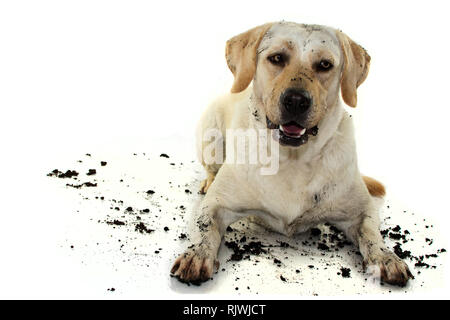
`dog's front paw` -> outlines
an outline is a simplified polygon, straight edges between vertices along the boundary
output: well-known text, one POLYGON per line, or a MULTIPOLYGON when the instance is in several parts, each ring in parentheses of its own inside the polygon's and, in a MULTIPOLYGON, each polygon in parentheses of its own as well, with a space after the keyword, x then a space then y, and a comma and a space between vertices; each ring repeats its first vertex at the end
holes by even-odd
POLYGON ((184 253, 177 258, 171 270, 172 274, 177 277, 180 281, 199 285, 201 283, 211 279, 214 271, 214 267, 218 268, 218 263, 216 260, 214 255, 200 245, 190 247, 185 253, 184 253))
POLYGON ((414 279, 414 277, 410 271, 407 264, 396 255, 392 252, 387 250, 381 254, 375 256, 370 258, 366 261, 364 263, 366 270, 371 276, 380 278, 380 280, 389 284, 405 287, 409 279, 414 279))

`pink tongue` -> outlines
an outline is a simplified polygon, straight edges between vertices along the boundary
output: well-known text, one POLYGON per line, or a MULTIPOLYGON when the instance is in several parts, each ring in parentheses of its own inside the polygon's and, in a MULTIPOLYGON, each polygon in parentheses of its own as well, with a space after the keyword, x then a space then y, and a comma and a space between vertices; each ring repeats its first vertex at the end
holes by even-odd
POLYGON ((288 124, 290 125, 283 125, 282 127, 284 132, 290 134, 295 135, 299 135, 303 129, 303 128, 297 125, 293 124, 288 124))

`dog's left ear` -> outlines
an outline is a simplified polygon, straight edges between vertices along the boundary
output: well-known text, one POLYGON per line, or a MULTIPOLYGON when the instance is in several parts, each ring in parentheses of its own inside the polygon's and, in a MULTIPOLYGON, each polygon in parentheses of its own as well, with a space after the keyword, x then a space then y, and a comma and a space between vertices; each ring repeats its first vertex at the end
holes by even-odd
POLYGON ((357 89, 365 80, 368 74, 371 59, 366 50, 352 40, 346 35, 340 31, 337 31, 337 35, 344 55, 344 65, 341 80, 341 91, 344 102, 351 107, 356 107, 357 103, 357 89))
POLYGON ((226 46, 226 58, 228 66, 234 76, 234 82, 231 91, 233 93, 237 93, 246 89, 252 80, 256 71, 257 57, 257 50, 262 39, 268 30, 272 25, 272 23, 268 23, 249 30, 234 37, 227 41, 226 46))

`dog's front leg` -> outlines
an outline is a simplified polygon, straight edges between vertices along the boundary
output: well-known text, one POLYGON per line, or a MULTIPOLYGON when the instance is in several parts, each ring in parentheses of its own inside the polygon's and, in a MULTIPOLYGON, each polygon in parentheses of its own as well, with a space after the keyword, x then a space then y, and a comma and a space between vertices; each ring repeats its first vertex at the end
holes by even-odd
POLYGON ((371 200, 362 212, 362 214, 349 221, 341 222, 335 224, 344 231, 349 238, 359 247, 360 252, 363 257, 364 269, 373 276, 378 277, 384 282, 402 287, 406 285, 409 279, 414 279, 406 263, 402 260, 394 253, 387 248, 380 233, 379 226, 379 220, 378 213, 371 200))
POLYGON ((200 241, 188 247, 186 251, 177 258, 170 272, 182 281, 193 283, 199 283, 209 280, 212 276, 215 266, 218 268, 217 254, 221 243, 221 240, 226 230, 229 225, 245 216, 245 214, 239 213, 234 205, 239 197, 235 196, 229 197, 218 191, 222 188, 220 176, 212 186, 216 187, 209 190, 201 204, 201 212, 197 222, 200 233, 200 241))
POLYGON ((182 281, 195 283, 199 283, 210 279, 214 271, 214 268, 217 263, 216 257, 223 233, 221 223, 215 217, 216 210, 208 210, 208 208, 202 210, 201 216, 198 221, 201 237, 200 242, 192 245, 182 254, 177 258, 170 272, 182 281))

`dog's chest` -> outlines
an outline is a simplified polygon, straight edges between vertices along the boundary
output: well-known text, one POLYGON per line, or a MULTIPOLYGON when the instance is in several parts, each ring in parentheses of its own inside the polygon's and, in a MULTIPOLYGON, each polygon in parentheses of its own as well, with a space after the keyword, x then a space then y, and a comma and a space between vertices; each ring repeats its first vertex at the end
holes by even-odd
POLYGON ((327 211, 326 209, 334 195, 332 183, 329 176, 323 174, 324 170, 320 170, 320 164, 313 165, 296 163, 295 165, 281 167, 278 173, 274 175, 262 176, 256 176, 255 181, 258 191, 259 200, 263 210, 269 213, 273 218, 271 224, 278 231, 287 234, 292 234, 300 226, 314 224, 324 219, 323 213, 327 211))

